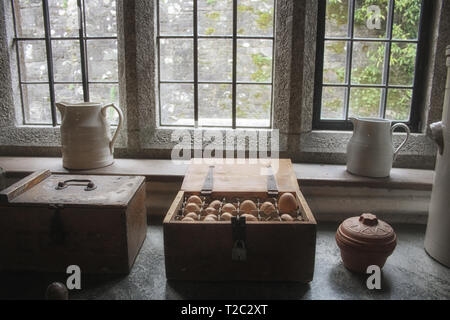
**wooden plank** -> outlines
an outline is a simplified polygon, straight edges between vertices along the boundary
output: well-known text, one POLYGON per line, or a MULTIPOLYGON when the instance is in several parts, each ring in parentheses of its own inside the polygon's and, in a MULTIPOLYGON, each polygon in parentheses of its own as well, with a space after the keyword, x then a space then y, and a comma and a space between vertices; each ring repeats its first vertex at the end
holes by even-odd
POLYGON ((0 203, 9 203, 17 197, 29 190, 47 178, 51 176, 51 172, 46 169, 42 170, 39 170, 24 178, 5 189, 0 192, 0 203))

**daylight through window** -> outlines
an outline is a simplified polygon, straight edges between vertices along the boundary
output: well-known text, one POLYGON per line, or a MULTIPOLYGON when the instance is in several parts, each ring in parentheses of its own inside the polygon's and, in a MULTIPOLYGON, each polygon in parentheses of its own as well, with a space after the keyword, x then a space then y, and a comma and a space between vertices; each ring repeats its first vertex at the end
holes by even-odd
POLYGON ((315 124, 316 128, 343 129, 349 117, 379 117, 410 124, 415 120, 413 107, 417 55, 419 51, 420 26, 423 4, 421 0, 323 0, 321 9, 325 18, 325 24, 322 41, 323 48, 319 47, 323 60, 321 65, 319 93, 316 97, 315 124))
POLYGON ((241 127, 270 128, 272 123, 272 101, 274 33, 274 0, 158 0, 157 22, 159 69, 159 123, 163 126, 241 127))
MULTIPOLYGON (((76 102, 88 101, 119 104, 117 49, 116 0, 11 0, 12 4, 15 29, 14 37, 17 54, 20 90, 24 124, 45 125, 59 123, 60 115, 55 108, 55 102, 61 101, 76 102)), ((110 107, 109 119, 116 122, 114 110, 110 107)))

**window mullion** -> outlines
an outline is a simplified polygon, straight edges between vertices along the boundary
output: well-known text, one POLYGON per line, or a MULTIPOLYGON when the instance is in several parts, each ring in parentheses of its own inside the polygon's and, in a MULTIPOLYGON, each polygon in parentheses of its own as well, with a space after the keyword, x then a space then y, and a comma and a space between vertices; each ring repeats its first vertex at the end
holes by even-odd
POLYGON ((89 102, 89 89, 87 69, 87 62, 86 57, 87 55, 85 37, 85 31, 84 24, 85 20, 84 13, 85 6, 84 5, 84 0, 77 0, 79 20, 79 37, 80 49, 81 69, 83 89, 83 97, 85 102, 89 102))
POLYGON ((384 61, 385 61, 383 73, 383 83, 384 87, 382 90, 382 94, 380 102, 380 112, 379 110, 380 117, 384 119, 386 114, 386 110, 387 102, 389 81, 390 71, 390 66, 393 32, 393 25, 395 6, 395 0, 389 0, 389 10, 387 22, 387 35, 388 41, 386 44, 384 61))
POLYGON ((47 63, 49 83, 49 88, 51 107, 52 125, 57 127, 57 121, 55 101, 54 75, 53 64, 53 59, 51 39, 50 22, 49 11, 48 0, 42 0, 43 8, 43 13, 45 34, 46 50, 47 63))
POLYGON ((355 5, 356 0, 351 0, 350 2, 348 18, 348 35, 350 39, 347 43, 348 49, 347 47, 346 78, 347 88, 345 97, 344 106, 344 119, 348 121, 351 86, 352 63, 353 55, 353 47, 354 25, 354 17, 355 9, 356 3, 355 5))
POLYGON ((198 93, 198 0, 194 0, 193 6, 193 47, 194 53, 193 51, 194 81, 194 126, 198 128, 199 111, 199 107, 198 102, 199 104, 198 93))
POLYGON ((233 62, 232 69, 232 128, 235 129, 236 127, 236 110, 237 78, 237 0, 233 0, 233 53, 232 64, 233 62))

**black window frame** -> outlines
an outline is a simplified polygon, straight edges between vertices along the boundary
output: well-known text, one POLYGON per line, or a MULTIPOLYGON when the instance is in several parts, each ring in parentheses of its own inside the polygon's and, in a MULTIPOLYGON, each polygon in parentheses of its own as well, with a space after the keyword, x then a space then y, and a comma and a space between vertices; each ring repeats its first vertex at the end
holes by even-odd
POLYGON ((11 3, 14 31, 13 43, 16 53, 18 76, 22 115, 22 125, 46 126, 51 125, 55 127, 59 125, 57 115, 55 96, 55 85, 62 84, 66 84, 82 85, 84 102, 89 102, 90 93, 89 92, 89 84, 109 84, 118 85, 120 81, 89 81, 89 72, 87 48, 88 41, 93 40, 117 40, 118 36, 101 36, 87 36, 86 29, 86 11, 85 0, 77 0, 78 12, 78 23, 79 27, 78 36, 64 37, 51 37, 50 14, 48 0, 42 0, 42 10, 44 26, 44 37, 19 37, 16 13, 16 0, 10 0, 11 3), (80 54, 81 81, 55 81, 54 77, 52 40, 79 40, 80 54), (23 81, 22 78, 19 42, 23 41, 45 41, 48 81, 23 81), (24 99, 22 85, 49 84, 50 105, 52 121, 51 123, 35 123, 26 121, 24 99))
POLYGON ((395 0, 389 0, 388 18, 386 23, 387 31, 386 38, 362 38, 354 37, 353 32, 354 24, 353 20, 356 0, 349 0, 349 18, 348 22, 349 26, 349 34, 345 37, 325 37, 326 11, 326 6, 327 0, 319 0, 317 27, 316 61, 315 84, 313 108, 313 130, 352 130, 353 126, 349 118, 348 112, 349 106, 350 88, 358 87, 367 88, 378 88, 382 89, 381 99, 384 101, 380 105, 384 118, 387 100, 387 90, 390 88, 397 89, 412 89, 412 100, 409 121, 392 121, 392 123, 397 123, 402 122, 409 126, 412 132, 419 132, 421 121, 421 112, 420 107, 423 100, 423 96, 426 86, 424 79, 428 58, 429 37, 430 33, 433 8, 433 1, 421 0, 421 14, 419 24, 418 36, 416 40, 409 40, 393 39, 392 35, 393 21, 395 0), (353 43, 358 41, 368 41, 386 44, 385 63, 383 70, 383 83, 379 85, 368 84, 368 85, 351 84, 351 71, 353 43), (392 43, 417 43, 417 49, 414 80, 412 86, 401 86, 389 85, 389 74, 392 43), (346 65, 346 73, 350 71, 345 83, 341 85, 323 84, 324 51, 325 40, 337 40, 346 41, 351 47, 347 50, 346 65), (346 98, 344 102, 344 109, 346 113, 346 119, 321 119, 322 93, 322 88, 326 86, 339 87, 346 87, 346 98))
POLYGON ((183 127, 198 128, 199 113, 198 84, 227 84, 232 86, 232 122, 231 126, 223 126, 201 125, 202 128, 261 129, 271 129, 273 126, 274 85, 275 59, 275 32, 276 4, 277 0, 273 0, 274 6, 272 26, 272 36, 265 36, 261 35, 257 36, 247 35, 249 36, 238 35, 237 22, 237 14, 238 0, 233 0, 233 29, 231 35, 198 35, 198 0, 193 0, 193 30, 192 35, 160 35, 160 0, 156 0, 156 14, 157 18, 156 25, 157 30, 156 39, 157 51, 158 111, 159 119, 158 123, 160 127, 173 127, 178 128, 183 127), (271 82, 244 81, 237 81, 237 40, 241 39, 262 40, 268 40, 272 41, 272 61, 271 82), (229 39, 233 41, 232 50, 232 81, 198 81, 198 39, 229 39), (262 127, 242 126, 237 126, 236 121, 237 117, 236 113, 237 99, 236 101, 237 85, 271 85, 270 120, 269 126, 262 127), (160 60, 160 41, 164 39, 193 39, 193 80, 182 81, 180 80, 161 80, 160 60), (165 83, 174 84, 192 84, 194 87, 194 125, 189 126, 169 124, 162 124, 161 103, 161 84, 165 83))

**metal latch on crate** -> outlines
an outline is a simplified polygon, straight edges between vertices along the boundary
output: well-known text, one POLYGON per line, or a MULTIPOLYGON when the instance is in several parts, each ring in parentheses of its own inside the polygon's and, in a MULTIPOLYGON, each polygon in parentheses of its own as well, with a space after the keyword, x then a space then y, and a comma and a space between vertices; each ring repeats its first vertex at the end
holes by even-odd
POLYGON ((267 185, 267 192, 269 197, 276 197, 278 194, 278 189, 276 180, 271 166, 268 166, 267 185))
POLYGON ((213 174, 214 166, 210 166, 208 172, 207 176, 205 179, 203 186, 201 190, 201 195, 211 195, 213 190, 213 174))
POLYGON ((232 231, 233 242, 232 253, 232 261, 245 261, 247 258, 247 251, 245 243, 246 239, 246 230, 245 217, 232 217, 231 221, 232 231))

